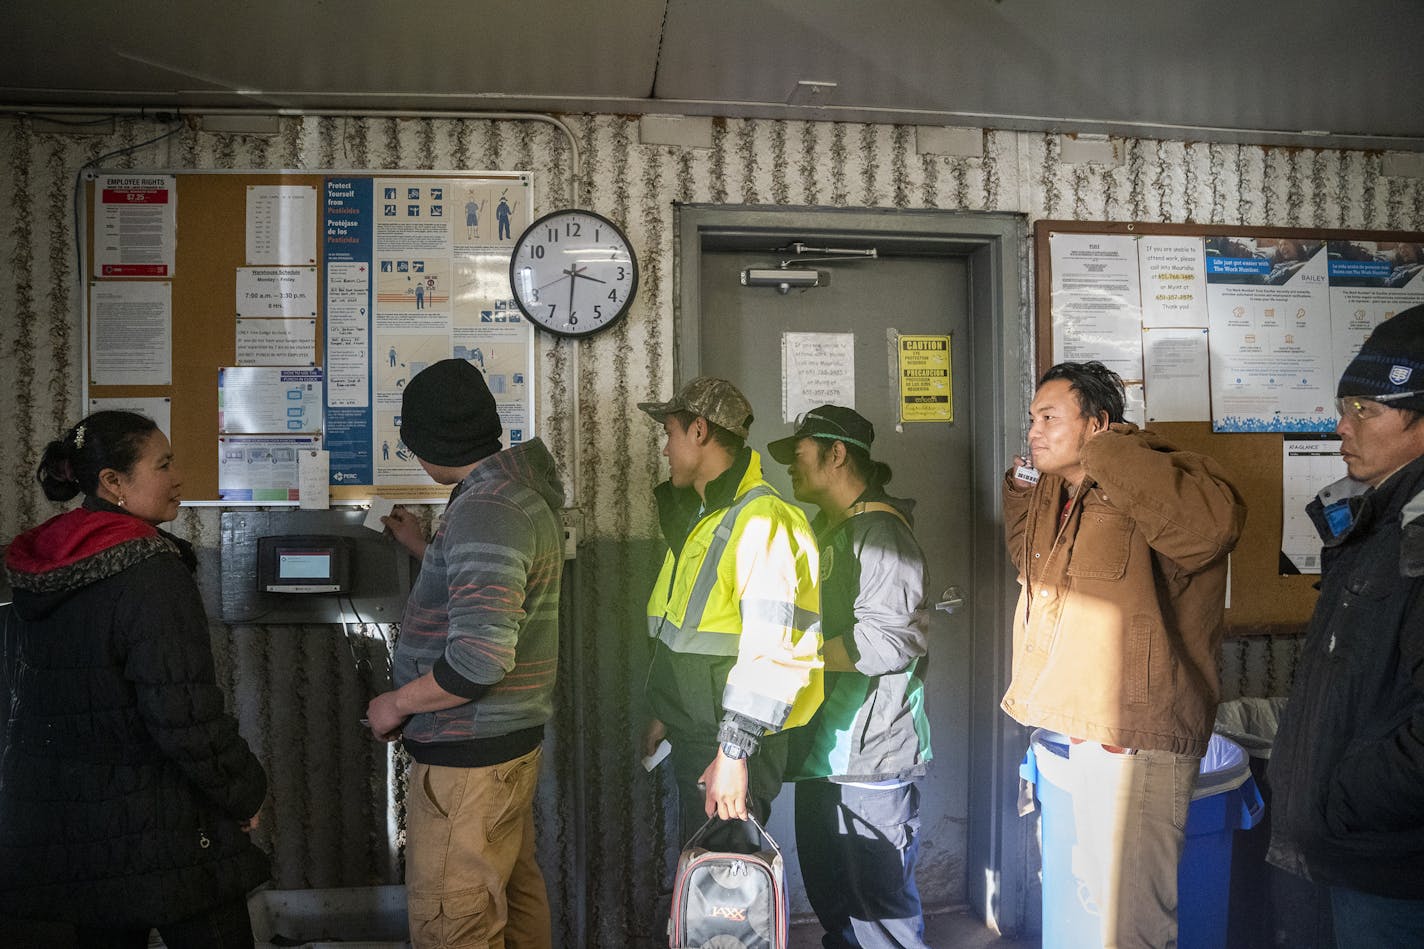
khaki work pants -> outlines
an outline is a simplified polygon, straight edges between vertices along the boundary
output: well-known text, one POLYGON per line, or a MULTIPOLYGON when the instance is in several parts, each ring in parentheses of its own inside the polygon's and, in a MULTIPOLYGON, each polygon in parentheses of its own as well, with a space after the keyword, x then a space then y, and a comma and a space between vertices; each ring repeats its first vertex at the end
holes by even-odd
POLYGON ((407 799, 406 879, 410 936, 414 949, 551 949, 551 919, 544 880, 535 859, 533 803, 542 751, 539 747, 526 755, 498 765, 476 768, 412 764, 407 799))
POLYGON ((1072 793, 1076 839, 1072 856, 1073 875, 1080 881, 1085 908, 1101 918, 1101 945, 1106 949, 1170 949, 1177 945, 1177 878, 1187 817, 1201 758, 1145 749, 1125 754, 1114 753, 1091 741, 1070 745, 1068 779, 1072 793))

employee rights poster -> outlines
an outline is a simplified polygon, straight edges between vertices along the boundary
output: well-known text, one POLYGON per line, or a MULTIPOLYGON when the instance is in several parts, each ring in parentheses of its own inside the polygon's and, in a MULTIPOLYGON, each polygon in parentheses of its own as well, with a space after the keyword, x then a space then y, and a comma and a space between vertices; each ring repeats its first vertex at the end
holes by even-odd
POLYGON ((1326 432, 1334 430, 1334 372, 1331 360, 1331 320, 1326 251, 1322 240, 1222 236, 1205 238, 1213 430, 1217 432, 1326 432))
POLYGON ((1052 316, 1055 362, 1098 360, 1128 381, 1142 379, 1142 347, 1141 334, 1142 306, 1136 238, 1129 236, 1059 234, 1050 234, 1052 281, 1052 316))

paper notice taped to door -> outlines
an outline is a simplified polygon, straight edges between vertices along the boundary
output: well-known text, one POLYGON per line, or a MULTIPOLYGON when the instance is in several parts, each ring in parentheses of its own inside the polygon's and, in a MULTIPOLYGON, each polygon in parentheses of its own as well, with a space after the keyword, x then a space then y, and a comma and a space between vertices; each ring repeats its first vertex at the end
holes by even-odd
POLYGON ((897 340, 899 399, 899 422, 953 422, 951 337, 947 335, 900 335, 897 340))

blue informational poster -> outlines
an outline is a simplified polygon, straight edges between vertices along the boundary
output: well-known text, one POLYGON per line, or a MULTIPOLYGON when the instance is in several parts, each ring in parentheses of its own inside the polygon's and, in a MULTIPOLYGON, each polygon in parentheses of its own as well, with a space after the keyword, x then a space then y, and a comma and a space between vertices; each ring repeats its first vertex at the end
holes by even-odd
POLYGON ((365 173, 325 178, 323 225, 327 393, 325 438, 334 498, 343 497, 341 489, 371 486, 370 493, 407 500, 439 499, 446 490, 436 487, 400 437, 403 387, 423 368, 441 359, 464 358, 484 372, 504 423, 506 446, 533 437, 533 330, 509 297, 508 270, 513 243, 531 218, 532 198, 528 176, 510 173, 431 173, 424 175, 365 173))
POLYGON ((1335 428, 1333 400, 1335 372, 1331 355, 1331 325, 1326 252, 1322 240, 1225 236, 1204 238, 1208 305, 1212 418, 1215 432, 1329 432, 1335 428))
POLYGON ((326 324, 325 353, 328 381, 328 400, 326 410, 325 446, 330 454, 330 476, 332 485, 368 485, 374 483, 371 372, 373 221, 373 180, 367 177, 326 178, 324 192, 323 237, 326 271, 326 324))

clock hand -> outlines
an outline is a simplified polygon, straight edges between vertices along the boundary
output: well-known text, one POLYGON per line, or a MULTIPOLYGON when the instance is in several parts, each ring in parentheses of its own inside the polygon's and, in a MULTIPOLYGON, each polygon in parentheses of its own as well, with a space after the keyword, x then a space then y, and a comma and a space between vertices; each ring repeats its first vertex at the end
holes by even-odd
POLYGON ((534 289, 537 291, 541 291, 554 284, 566 279, 569 275, 568 271, 564 271, 562 275, 534 289))
MULTIPOLYGON (((569 297, 568 310, 570 319, 574 312, 574 308, 575 280, 569 279, 569 297)), ((578 275, 576 271, 571 270, 567 272, 571 278, 578 275)))
POLYGON ((572 277, 580 278, 603 284, 607 284, 607 281, 602 279, 592 277, 584 273, 580 270, 576 270, 571 273, 572 277))

